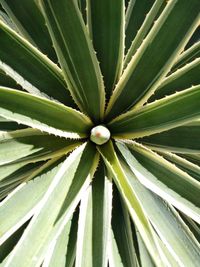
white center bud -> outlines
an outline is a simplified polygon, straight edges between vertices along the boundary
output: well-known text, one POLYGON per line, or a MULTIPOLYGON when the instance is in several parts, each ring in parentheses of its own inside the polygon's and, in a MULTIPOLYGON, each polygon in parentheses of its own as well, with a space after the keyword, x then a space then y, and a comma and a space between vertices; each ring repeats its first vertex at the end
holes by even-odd
POLYGON ((90 136, 90 140, 96 144, 99 145, 101 145, 107 142, 110 138, 110 131, 104 126, 100 125, 98 126, 97 126, 93 128, 92 128, 90 136))

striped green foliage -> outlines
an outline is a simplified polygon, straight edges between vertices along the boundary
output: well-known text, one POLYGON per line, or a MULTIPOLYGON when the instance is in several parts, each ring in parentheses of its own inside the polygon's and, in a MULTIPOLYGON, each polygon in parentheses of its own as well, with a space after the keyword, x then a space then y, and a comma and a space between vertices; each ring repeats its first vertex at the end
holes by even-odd
POLYGON ((200 54, 200 9, 199 0, 35 0, 0 0, 0 267, 184 267, 199 267, 200 259, 200 54))

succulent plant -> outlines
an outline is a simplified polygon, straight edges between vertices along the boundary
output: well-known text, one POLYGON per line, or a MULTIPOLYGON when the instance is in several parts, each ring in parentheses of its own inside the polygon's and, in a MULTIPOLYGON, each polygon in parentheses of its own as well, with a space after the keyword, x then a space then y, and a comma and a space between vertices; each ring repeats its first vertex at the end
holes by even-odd
POLYGON ((114 0, 14 0, 0 0, 0 202, 0 267, 104 267, 199 266, 200 260, 200 77, 200 0, 114 0))

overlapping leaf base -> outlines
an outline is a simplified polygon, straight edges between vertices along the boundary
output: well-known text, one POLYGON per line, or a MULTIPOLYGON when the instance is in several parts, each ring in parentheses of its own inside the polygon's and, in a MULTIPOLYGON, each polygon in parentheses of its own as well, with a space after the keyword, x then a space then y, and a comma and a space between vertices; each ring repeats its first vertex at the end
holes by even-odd
POLYGON ((200 76, 200 0, 114 0, 14 0, 0 0, 0 267, 149 267, 176 266, 199 267, 200 261, 200 76))

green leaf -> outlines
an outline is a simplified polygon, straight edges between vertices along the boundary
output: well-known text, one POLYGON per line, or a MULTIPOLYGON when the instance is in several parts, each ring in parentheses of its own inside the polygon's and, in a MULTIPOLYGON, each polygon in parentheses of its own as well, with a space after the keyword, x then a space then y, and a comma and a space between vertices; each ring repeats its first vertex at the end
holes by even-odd
POLYGON ((10 28, 0 21, 0 37, 1 41, 0 52, 0 69, 4 71, 8 76, 10 76, 26 90, 32 94, 41 95, 58 100, 70 106, 74 106, 74 104, 63 80, 63 77, 61 71, 57 66, 38 50, 23 38, 10 28))
POLYGON ((126 204, 130 214, 142 237, 148 248, 149 252, 157 265, 159 266, 163 266, 159 255, 157 249, 154 238, 153 230, 136 196, 124 172, 123 171, 115 152, 113 145, 111 141, 103 145, 98 147, 99 152, 100 152, 107 167, 112 176, 113 176, 114 180, 123 199, 126 204))
POLYGON ((46 28, 44 19, 35 1, 33 0, 25 1, 27 0, 21 0, 20 2, 16 1, 4 0, 0 0, 1 4, 7 13, 14 23, 16 27, 23 36, 30 42, 41 50, 45 54, 49 56, 52 60, 56 62, 56 57, 55 52, 52 46, 52 44, 47 28, 46 28))
POLYGON ((138 141, 146 145, 153 147, 159 147, 157 148, 163 149, 162 148, 175 153, 200 153, 200 138, 199 140, 200 132, 200 126, 181 126, 183 127, 178 127, 164 132, 139 139, 138 141))
POLYGON ((61 267, 65 267, 66 259, 66 255, 69 243, 69 235, 71 227, 71 220, 69 220, 69 221, 65 226, 58 237, 58 239, 52 244, 51 244, 50 248, 47 252, 42 267, 53 267, 57 266, 61 267))
POLYGON ((27 225, 27 223, 26 223, 23 225, 11 236, 1 245, 0 258, 0 266, 2 266, 2 264, 1 264, 5 259, 6 261, 6 258, 12 250, 18 241, 27 225))
POLYGON ((18 174, 20 175, 22 169, 22 173, 24 169, 24 166, 27 164, 23 162, 19 162, 21 163, 13 163, 9 164, 6 166, 0 166, 0 181, 7 178, 9 179, 9 176, 12 180, 12 177, 16 175, 18 176, 18 174))
POLYGON ((103 164, 99 166, 99 167, 94 177, 92 188, 92 203, 93 225, 92 233, 93 237, 93 247, 92 251, 93 259, 93 265, 91 266, 100 267, 107 266, 108 260, 108 254, 107 256, 109 238, 110 234, 111 224, 112 198, 112 182, 110 178, 107 174, 103 164))
POLYGON ((27 161, 29 162, 33 162, 41 160, 45 160, 47 159, 65 154, 71 149, 72 149, 79 144, 78 142, 64 138, 55 137, 54 135, 50 135, 33 129, 29 128, 27 129, 21 130, 5 133, 0 133, 0 165, 4 165, 14 161, 21 162, 27 161))
MULTIPOLYGON (((126 67, 135 53, 142 43, 144 39, 148 33, 157 17, 157 15, 158 17, 165 6, 167 2, 164 0, 149 1, 147 2, 149 3, 143 3, 147 1, 145 0, 142 1, 136 1, 136 3, 138 6, 142 4, 141 8, 149 8, 148 6, 149 4, 152 5, 152 6, 148 14, 147 15, 145 14, 146 17, 145 17, 143 22, 135 37, 132 42, 130 47, 126 55, 126 57, 124 61, 124 68, 126 68, 126 67)), ((136 15, 134 12, 135 10, 133 9, 132 13, 134 14, 130 17, 133 17, 135 20, 136 15)), ((127 36, 131 35, 132 33, 132 31, 129 32, 131 33, 127 32, 127 36)), ((141 16, 141 14, 139 11, 138 16, 141 16)), ((132 28, 135 25, 131 25, 132 28)))
POLYGON ((187 44, 185 48, 186 49, 190 48, 190 47, 200 40, 200 25, 199 25, 194 32, 187 44))
MULTIPOLYGON (((65 266, 71 267, 75 266, 72 264, 74 263, 75 255, 76 240, 76 236, 78 220, 77 211, 75 211, 73 215, 74 216, 69 217, 68 215, 67 221, 64 213, 61 218, 55 223, 51 232, 44 243, 37 255, 37 258, 35 264, 39 267, 45 260, 45 264, 49 264, 48 258, 49 259, 51 258, 49 257, 52 253, 59 238, 62 233, 63 230, 66 226, 71 220, 71 225, 68 242, 65 260, 65 266)), ((54 258, 52 258, 53 262, 54 258)))
POLYGON ((9 267, 13 266, 18 267, 34 267, 39 262, 38 255, 40 255, 44 245, 51 234, 56 223, 58 224, 58 230, 54 238, 54 240, 58 238, 63 228, 69 220, 73 212, 86 189, 89 185, 97 165, 98 159, 95 147, 90 144, 84 144, 72 152, 59 169, 48 189, 36 209, 33 217, 26 230, 10 255, 5 266, 9 267), (21 260, 23 257, 23 263, 21 260))
POLYGON ((163 77, 168 73, 177 57, 183 49, 185 44, 199 23, 199 16, 200 9, 199 4, 199 0, 179 0, 175 1, 169 1, 166 7, 152 28, 150 32, 130 62, 130 63, 124 72, 110 100, 106 113, 108 120, 131 108, 137 103, 137 107, 145 103, 159 85, 163 77), (171 35, 166 35, 169 31, 171 35), (160 54, 158 57, 158 50, 160 54))
POLYGON ((129 147, 131 148, 131 151, 129 150, 123 145, 118 146, 126 161, 130 167, 133 172, 142 184, 149 189, 177 208, 197 222, 200 223, 200 201, 198 197, 200 190, 200 183, 184 172, 157 154, 139 144, 130 141, 129 147))
POLYGON ((15 31, 18 32, 18 29, 17 31, 16 27, 9 17, 6 13, 2 6, 0 4, 0 20, 4 22, 4 23, 15 31))
POLYGON ((103 165, 100 165, 95 175, 92 185, 88 188, 83 197, 81 201, 79 218, 78 237, 77 241, 76 262, 76 267, 83 266, 107 267, 108 261, 107 255, 108 245, 108 238, 110 234, 111 215, 112 203, 112 183, 106 175, 104 170, 103 165))
POLYGON ((197 223, 195 222, 184 214, 181 214, 182 217, 184 221, 188 226, 193 233, 195 237, 198 241, 199 243, 200 241, 200 230, 199 225, 195 224, 197 223))
POLYGON ((136 111, 131 111, 121 115, 109 123, 108 126, 114 137, 123 138, 137 138, 146 136, 165 131, 180 126, 200 117, 200 111, 199 107, 200 99, 200 87, 199 85, 186 90, 177 93, 162 99, 146 105, 142 108, 136 111))
POLYGON ((194 163, 194 164, 199 166, 200 168, 200 154, 196 154, 198 153, 194 154, 180 154, 178 155, 186 159, 192 163, 194 163))
POLYGON ((19 124, 15 122, 4 118, 0 116, 0 135, 3 131, 5 132, 17 130, 22 129, 27 127, 23 125, 19 125, 19 124))
POLYGON ((197 165, 182 157, 175 154, 171 153, 167 151, 161 151, 160 154, 169 161, 175 164, 176 164, 177 167, 181 169, 185 172, 187 172, 187 173, 198 181, 200 182, 200 166, 197 165))
POLYGON ((122 262, 119 252, 116 241, 114 237, 114 234, 111 228, 110 246, 109 251, 109 266, 112 267, 125 267, 122 262))
MULTIPOLYGON (((124 164, 123 168, 131 184, 133 189, 145 212, 147 216, 151 222, 155 230, 158 234, 164 244, 173 256, 180 266, 186 265, 187 266, 198 266, 200 259, 200 246, 193 236, 176 211, 172 207, 167 204, 161 199, 145 188, 138 180, 128 167, 124 164), (184 245, 187 244, 187 246, 184 245)), ((117 147, 121 148, 120 151, 124 150, 119 143, 117 147)))
POLYGON ((155 265, 152 260, 144 243, 138 231, 135 233, 137 233, 137 237, 139 250, 140 260, 141 264, 139 265, 141 266, 155 267, 155 265))
POLYGON ((12 88, 15 88, 20 90, 22 89, 21 86, 20 86, 11 78, 4 72, 0 69, 0 86, 4 86, 12 88))
POLYGON ((103 118, 105 101, 105 94, 103 86, 103 82, 95 53, 85 25, 79 9, 77 1, 63 1, 42 0, 40 1, 48 28, 50 32, 57 55, 63 71, 64 76, 70 91, 75 101, 81 110, 87 113, 95 122, 99 122, 103 118))
POLYGON ((87 22, 87 12, 86 8, 87 10, 87 5, 86 0, 78 0, 78 2, 79 8, 81 12, 85 23, 87 22))
POLYGON ((59 168, 59 166, 50 165, 54 162, 50 162, 48 165, 49 169, 48 171, 44 172, 44 174, 40 175, 33 180, 27 183, 23 183, 6 198, 1 202, 0 207, 0 244, 1 244, 22 225, 33 216, 36 210, 37 205, 41 200, 44 194, 48 188, 54 177, 59 168), (13 206, 17 207, 13 213, 13 206))
POLYGON ((64 264, 68 267, 74 267, 74 264, 76 252, 77 239, 78 223, 78 212, 76 211, 75 210, 72 221, 72 226, 70 231, 68 247, 66 255, 66 264, 64 264))
MULTIPOLYGON (((16 184, 17 185, 22 183, 25 181, 29 180, 29 177, 34 173, 44 166, 46 164, 42 161, 40 162, 28 164, 24 164, 24 166, 20 168, 15 172, 3 178, 4 177, 0 177, 0 191, 4 191, 5 189, 9 189, 9 187, 16 184)), ((2 168, 3 170, 5 166, 3 166, 2 168)))
POLYGON ((83 114, 77 111, 58 103, 48 100, 44 98, 34 96, 27 93, 17 91, 5 88, 0 88, 0 112, 1 116, 6 118, 46 132, 51 133, 58 136, 76 138, 85 137, 90 129, 91 123, 89 119, 83 114))
POLYGON ((127 209, 123 201, 120 197, 118 192, 117 191, 115 187, 114 190, 113 204, 112 219, 112 227, 114 236, 123 265, 127 267, 136 267, 138 266, 136 253, 134 247, 132 236, 132 232, 129 214, 127 209))
POLYGON ((172 71, 174 71, 178 69, 191 62, 197 58, 200 57, 200 41, 196 43, 188 49, 181 54, 177 59, 173 67, 172 66, 172 71))
POLYGON ((38 176, 43 174, 45 171, 49 169, 49 167, 61 158, 57 157, 46 162, 40 162, 32 164, 29 164, 25 166, 15 173, 5 178, 0 184, 0 198, 1 200, 8 196, 9 194, 15 190, 18 186, 31 180, 38 176))
POLYGON ((200 74, 199 76, 200 70, 200 58, 198 58, 177 71, 172 74, 163 80, 160 86, 156 90, 154 95, 152 95, 148 101, 152 102, 153 101, 157 99, 159 99, 171 94, 178 92, 176 91, 181 91, 185 89, 189 88, 192 86, 199 85, 200 83, 200 74))
MULTIPOLYGON (((125 0, 125 4, 124 2, 125 6, 125 9, 127 9, 128 4, 130 1, 129 0, 125 0)), ((134 1, 136 0, 133 0, 134 1)), ((132 1, 132 0, 131 0, 131 1, 132 1)))
POLYGON ((122 0, 115 0, 114 6, 112 0, 98 0, 94 1, 92 0, 88 0, 88 24, 91 37, 92 37, 94 48, 97 53, 97 57, 100 63, 100 67, 104 78, 106 93, 107 98, 109 98, 114 88, 114 86, 119 79, 122 70, 122 66, 124 55, 124 38, 125 36, 124 31, 125 26, 124 1, 122 0))
POLYGON ((130 47, 132 42, 135 38, 138 32, 144 21, 147 14, 151 8, 155 0, 130 0, 126 12, 126 37, 125 41, 126 53, 130 47))

